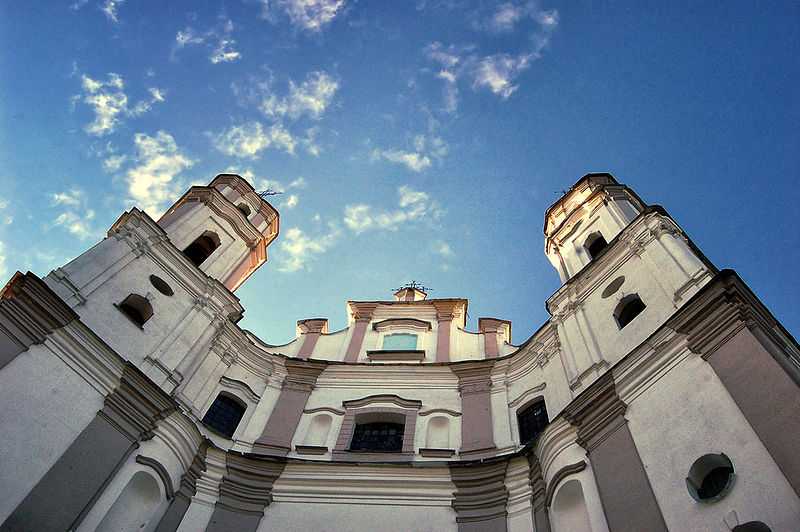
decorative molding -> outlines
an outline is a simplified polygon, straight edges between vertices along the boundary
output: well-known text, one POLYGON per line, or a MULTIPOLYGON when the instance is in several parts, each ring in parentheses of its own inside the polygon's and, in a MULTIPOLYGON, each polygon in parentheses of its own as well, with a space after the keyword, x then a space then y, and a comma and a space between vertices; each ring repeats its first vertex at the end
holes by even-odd
POLYGON ((322 455, 326 454, 329 450, 327 446, 300 445, 295 445, 295 453, 302 455, 322 455))
POLYGON ((0 293, 0 331, 20 347, 13 353, 0 355, 0 369, 18 354, 30 348, 31 345, 42 343, 49 334, 78 319, 78 315, 54 292, 40 279, 30 272, 23 274, 17 271, 0 293))
POLYGON ((372 362, 421 362, 425 359, 426 351, 424 350, 367 350, 367 358, 372 362))
POLYGON ((118 387, 104 399, 104 407, 98 413, 132 441, 145 440, 152 438, 156 422, 178 409, 178 405, 167 395, 134 366, 126 362, 118 387))
POLYGON ((509 496, 508 490, 505 484, 505 478, 508 461, 504 460, 494 463, 472 465, 450 464, 451 478, 457 489, 454 495, 452 506, 456 513, 456 523, 475 523, 497 519, 505 520, 507 513, 506 507, 509 496))
POLYGON ((577 443, 589 451, 594 449, 619 428, 626 423, 624 416, 627 406, 620 398, 616 391, 612 373, 608 372, 600 377, 566 407, 563 412, 563 417, 571 423, 576 426, 578 434, 577 443))
POLYGON ((172 500, 174 496, 174 492, 171 479, 165 467, 158 461, 152 458, 138 454, 135 459, 137 463, 150 467, 156 472, 164 486, 164 488, 167 500, 172 500))
POLYGON ((556 489, 561 481, 569 476, 580 472, 586 469, 587 465, 585 461, 581 460, 581 461, 565 466, 557 471, 553 476, 548 484, 545 499, 545 505, 549 508, 552 502, 556 489))
POLYGON ((219 499, 217 505, 233 512, 260 516, 264 514, 264 510, 272 501, 272 488, 285 466, 285 462, 263 458, 258 458, 228 453, 226 457, 226 472, 219 486, 219 499))
POLYGON ((255 392, 248 384, 242 381, 223 376, 220 379, 219 384, 224 387, 231 388, 239 391, 245 395, 250 401, 256 404, 260 401, 260 395, 255 392))
POLYGON ((380 394, 378 395, 373 395, 358 399, 343 401, 342 404, 344 408, 348 410, 361 408, 374 403, 391 403, 400 408, 419 410, 422 406, 422 401, 402 398, 393 394, 380 394))
POLYGON ((424 457, 449 458, 455 455, 455 449, 430 448, 419 448, 419 454, 424 457))
POLYGON ((429 331, 433 328, 430 322, 412 318, 392 318, 373 323, 372 329, 378 332, 395 329, 408 329, 422 331, 429 331))
POLYGON ((426 416, 434 414, 447 414, 454 417, 458 417, 462 416, 462 413, 444 408, 434 408, 427 410, 418 412, 418 416, 426 416))
POLYGON ((326 412, 331 413, 335 415, 344 416, 346 412, 332 407, 318 407, 316 408, 308 409, 304 409, 303 412, 305 414, 312 414, 320 412, 326 412))
POLYGON ((515 408, 520 404, 526 401, 529 396, 536 394, 542 391, 546 388, 546 383, 542 382, 536 386, 524 392, 507 404, 511 408, 515 408))

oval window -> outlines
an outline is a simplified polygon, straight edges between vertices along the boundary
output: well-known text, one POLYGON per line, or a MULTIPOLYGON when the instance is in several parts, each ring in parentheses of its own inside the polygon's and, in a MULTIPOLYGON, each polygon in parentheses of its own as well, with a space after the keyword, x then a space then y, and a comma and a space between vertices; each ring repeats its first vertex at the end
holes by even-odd
POLYGON ((625 276, 619 276, 608 284, 601 294, 602 299, 608 298, 619 290, 625 281, 625 276))
POLYGON ((731 490, 735 477, 733 464, 724 453, 718 454, 707 454, 697 459, 691 466, 686 482, 689 493, 696 501, 707 503, 718 501, 722 498, 731 490))
POLYGON ((175 295, 173 290, 166 281, 155 275, 150 275, 149 279, 154 288, 155 288, 161 293, 165 295, 170 296, 175 295))

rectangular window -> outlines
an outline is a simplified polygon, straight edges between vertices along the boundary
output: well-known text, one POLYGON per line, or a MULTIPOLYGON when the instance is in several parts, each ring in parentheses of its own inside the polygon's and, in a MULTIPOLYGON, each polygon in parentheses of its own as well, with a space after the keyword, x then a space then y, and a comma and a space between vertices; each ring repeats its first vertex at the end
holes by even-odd
POLYGON ((383 341, 383 350, 402 351, 410 351, 417 350, 417 335, 413 334, 402 333, 398 334, 393 334, 384 336, 383 341))

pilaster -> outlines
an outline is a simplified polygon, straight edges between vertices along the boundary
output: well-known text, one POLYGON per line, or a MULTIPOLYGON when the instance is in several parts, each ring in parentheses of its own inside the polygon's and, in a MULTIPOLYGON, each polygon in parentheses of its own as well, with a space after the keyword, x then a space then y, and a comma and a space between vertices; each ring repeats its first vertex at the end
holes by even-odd
POLYGON ((504 459, 489 463, 463 464, 450 464, 451 478, 457 489, 454 495, 452 506, 456 513, 456 520, 459 532, 505 532, 507 528, 507 506, 509 495, 505 482, 506 471, 509 461, 504 459))

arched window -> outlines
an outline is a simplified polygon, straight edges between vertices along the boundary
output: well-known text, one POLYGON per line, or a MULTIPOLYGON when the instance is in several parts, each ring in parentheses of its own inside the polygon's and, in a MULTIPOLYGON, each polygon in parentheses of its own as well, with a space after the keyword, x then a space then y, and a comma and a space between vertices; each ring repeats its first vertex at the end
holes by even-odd
POLYGON ((137 294, 130 294, 120 303, 116 307, 141 328, 152 316, 153 312, 151 304, 145 297, 137 294))
POLYGON ((597 232, 590 235, 585 242, 584 246, 589 255, 591 259, 595 259, 607 246, 607 242, 601 233, 597 232))
POLYGON ((241 203, 237 205, 237 209, 247 218, 251 215, 251 210, 249 206, 245 203, 241 203))
POLYGON ((735 478, 733 464, 724 453, 718 454, 707 454, 697 459, 692 465, 686 480, 687 487, 691 496, 699 502, 714 502, 725 496, 731 489, 735 478))
POLYGON ((539 397, 529 405, 517 411, 517 415, 520 438, 520 443, 525 444, 535 440, 548 424, 548 416, 544 399, 539 397))
POLYGON ((758 521, 751 521, 746 523, 738 525, 733 527, 732 532, 771 532, 771 528, 762 522, 758 521))
POLYGON ((637 294, 632 294, 622 299, 615 310, 614 316, 620 329, 624 328, 629 323, 647 307, 637 294))
POLYGON ((392 452, 401 452, 403 446, 404 424, 402 423, 387 421, 374 421, 365 423, 356 423, 351 442, 350 450, 355 451, 392 452))
POLYGON ((220 240, 217 234, 211 231, 206 231, 187 247, 182 251, 194 265, 199 266, 220 246, 220 240))
POLYGON ((203 418, 202 422, 207 426, 216 432, 228 438, 232 437, 246 410, 246 405, 237 399, 227 394, 219 394, 203 418))

